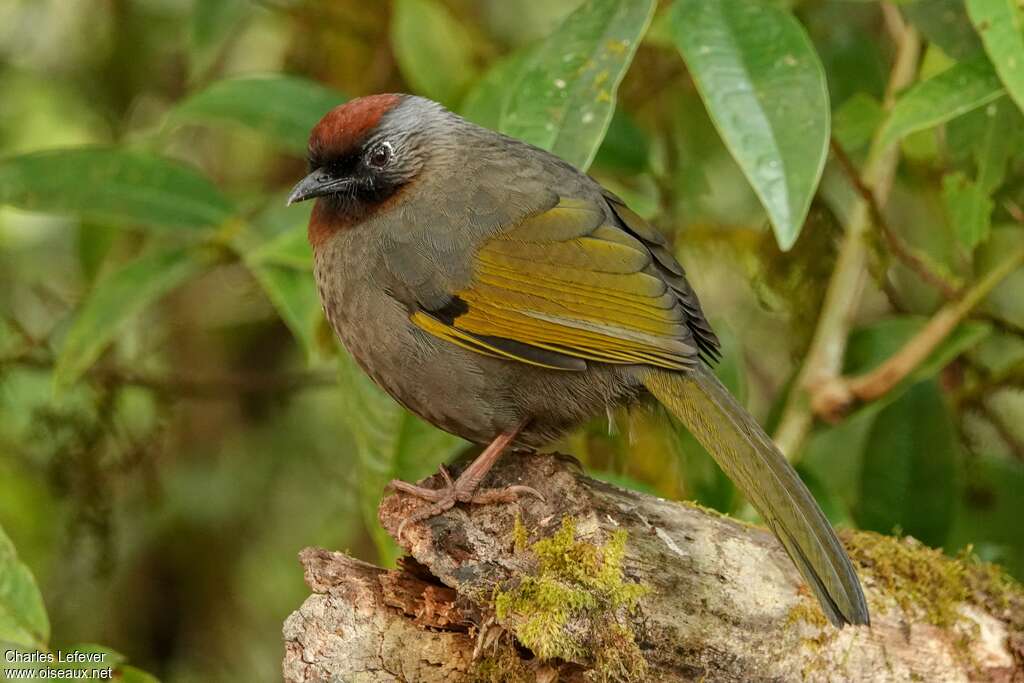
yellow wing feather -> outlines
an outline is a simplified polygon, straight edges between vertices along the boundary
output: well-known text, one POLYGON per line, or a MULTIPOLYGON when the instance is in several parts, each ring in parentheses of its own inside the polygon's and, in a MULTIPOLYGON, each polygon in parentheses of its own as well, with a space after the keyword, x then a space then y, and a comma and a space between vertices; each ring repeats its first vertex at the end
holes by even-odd
POLYGON ((651 253, 642 242, 608 221, 601 207, 585 200, 562 199, 559 204, 486 242, 476 254, 473 283, 455 294, 466 306, 449 323, 426 312, 415 312, 411 321, 429 333, 476 352, 554 369, 575 370, 586 368, 579 360, 621 364, 648 364, 671 369, 690 367, 695 361, 696 349, 679 299, 654 268, 651 253))

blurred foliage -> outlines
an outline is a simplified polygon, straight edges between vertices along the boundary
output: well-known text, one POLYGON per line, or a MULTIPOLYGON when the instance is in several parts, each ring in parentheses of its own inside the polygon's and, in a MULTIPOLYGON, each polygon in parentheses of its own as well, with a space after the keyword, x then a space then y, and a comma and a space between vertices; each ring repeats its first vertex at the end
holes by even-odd
MULTIPOLYGON (((548 148, 589 171, 670 237, 724 342, 721 379, 771 426, 807 350, 859 189, 854 176, 872 150, 896 143, 902 155, 884 212, 891 239, 872 233, 871 263, 845 358, 849 375, 876 368, 922 330, 947 297, 934 283, 968 287, 1024 243, 1024 143, 1022 121, 1024 45, 1018 6, 1001 0, 912 0, 895 5, 839 0, 482 0, 262 0, 8 0, 0 5, 0 607, 0 642, 31 650, 100 641, 166 681, 273 680, 279 675, 281 621, 306 595, 295 554, 307 544, 339 547, 371 560, 393 560, 395 547, 377 525, 374 510, 388 478, 417 479, 472 447, 411 417, 378 390, 338 348, 319 311, 305 235, 309 206, 283 207, 287 188, 303 175, 306 132, 326 110, 350 97, 387 90, 423 93, 478 122, 548 148), (921 66, 910 88, 886 97, 903 21, 923 37, 921 66)), ((833 424, 817 423, 797 454, 799 469, 833 522, 911 534, 954 553, 967 545, 1024 578, 1024 428, 1024 272, 1012 273, 892 391, 833 424)), ((657 412, 642 407, 596 419, 557 445, 609 481, 747 516, 750 511, 699 444, 657 412)), ((148 679, 113 650, 106 650, 126 681, 148 679)))

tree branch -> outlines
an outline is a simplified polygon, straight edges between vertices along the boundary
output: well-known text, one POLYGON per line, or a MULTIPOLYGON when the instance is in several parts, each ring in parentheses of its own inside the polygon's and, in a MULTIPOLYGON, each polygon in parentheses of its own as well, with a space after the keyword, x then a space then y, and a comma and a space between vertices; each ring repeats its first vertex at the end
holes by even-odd
POLYGON ((923 281, 941 292, 944 298, 951 299, 957 296, 959 290, 955 284, 936 271, 901 238, 891 227, 875 196, 861 179, 856 167, 838 141, 833 137, 830 141, 830 149, 848 181, 868 206, 873 223, 878 227, 890 250, 900 261, 919 276, 923 281))
POLYGON ((812 396, 812 408, 815 413, 831 421, 837 421, 845 415, 856 401, 865 402, 876 400, 885 395, 916 369, 999 283, 1024 263, 1024 248, 1018 248, 955 301, 949 303, 938 311, 921 330, 898 351, 875 369, 856 377, 835 377, 817 386, 812 396))
MULTIPOLYGON (((914 251, 892 228, 873 195, 861 179, 856 167, 838 141, 833 137, 829 143, 834 156, 847 179, 855 190, 869 206, 873 220, 883 236, 890 251, 906 266, 920 277, 922 281, 939 291, 946 300, 957 299, 961 293, 960 285, 936 270, 927 259, 914 251)), ((980 311, 972 313, 972 318, 988 322, 1004 333, 1024 338, 1024 327, 993 313, 980 311)), ((1024 217, 1018 212, 1011 212, 1016 221, 1024 223, 1024 217)))
MULTIPOLYGON (((813 422, 809 396, 819 387, 830 382, 840 373, 850 327, 856 313, 866 275, 867 253, 867 236, 872 224, 872 206, 863 197, 854 204, 836 265, 829 283, 823 306, 807 357, 789 395, 774 439, 782 451, 791 459, 796 458, 813 422)), ((897 43, 897 51, 886 92, 885 109, 891 109, 897 93, 912 82, 916 74, 921 41, 915 29, 905 24, 894 7, 884 2, 883 7, 885 20, 897 43)), ((883 147, 877 130, 870 146, 862 182, 874 198, 874 205, 880 209, 886 203, 899 157, 897 145, 883 147)))
MULTIPOLYGON (((312 595, 285 621, 285 681, 421 681, 781 681, 1024 680, 1024 593, 990 565, 948 558, 913 541, 860 532, 842 534, 863 582, 872 612, 872 626, 835 629, 828 624, 783 549, 769 532, 691 505, 674 503, 586 478, 566 456, 517 454, 503 459, 492 474, 492 485, 522 484, 536 488, 545 498, 500 505, 456 507, 429 521, 409 525, 401 544, 416 559, 388 572, 337 553, 311 549, 301 553, 312 595)), ((396 493, 381 502, 380 519, 392 535, 403 516, 424 503, 396 493)))

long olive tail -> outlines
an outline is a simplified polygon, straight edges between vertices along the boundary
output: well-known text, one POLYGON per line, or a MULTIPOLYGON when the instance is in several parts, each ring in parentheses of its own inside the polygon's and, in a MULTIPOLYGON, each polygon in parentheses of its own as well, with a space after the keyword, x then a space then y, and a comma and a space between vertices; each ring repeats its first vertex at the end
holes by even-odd
POLYGON ((643 380, 650 392, 691 431, 759 512, 779 539, 817 597, 830 621, 837 626, 869 623, 869 614, 860 583, 847 554, 820 508, 803 482, 761 427, 709 370, 702 368, 686 373, 652 372, 643 380))

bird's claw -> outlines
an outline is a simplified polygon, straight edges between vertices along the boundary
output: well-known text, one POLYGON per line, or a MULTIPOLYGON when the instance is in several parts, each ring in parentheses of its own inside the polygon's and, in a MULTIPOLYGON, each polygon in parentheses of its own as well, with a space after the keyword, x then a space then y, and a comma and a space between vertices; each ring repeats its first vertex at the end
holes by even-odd
POLYGON ((445 481, 445 485, 437 490, 415 485, 399 480, 392 480, 388 486, 395 491, 406 493, 432 503, 414 511, 402 519, 396 531, 396 538, 401 539, 405 528, 408 524, 418 522, 438 515, 452 508, 457 502, 481 505, 512 502, 524 495, 530 495, 544 502, 544 496, 533 487, 522 485, 511 485, 503 488, 479 489, 467 485, 459 479, 453 481, 447 470, 442 465, 440 472, 445 481))

